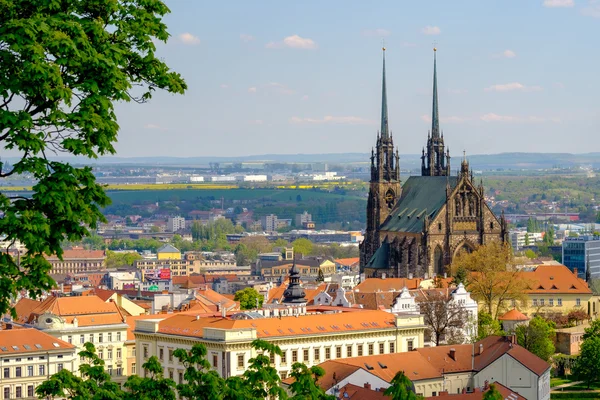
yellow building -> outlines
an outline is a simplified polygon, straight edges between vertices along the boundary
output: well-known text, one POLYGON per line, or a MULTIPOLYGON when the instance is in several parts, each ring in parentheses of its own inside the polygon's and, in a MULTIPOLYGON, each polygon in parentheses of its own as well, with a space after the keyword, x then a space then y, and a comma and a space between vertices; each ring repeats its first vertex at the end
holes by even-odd
POLYGON ((173 246, 168 244, 166 244, 158 249, 157 252, 157 259, 160 260, 181 260, 182 256, 180 250, 179 250, 173 246))
MULTIPOLYGON (((77 354, 84 349, 84 344, 90 342, 94 344, 98 354, 105 362, 106 371, 117 381, 123 381, 129 373, 126 366, 125 359, 124 344, 127 338, 127 325, 124 317, 116 303, 112 302, 104 302, 99 296, 62 297, 49 297, 42 302, 26 299, 21 299, 16 306, 18 317, 17 323, 21 323, 39 330, 75 346, 77 354)), ((76 357, 73 371, 78 371, 79 365, 79 357, 76 357)))
MULTIPOLYGON (((329 260, 305 259, 296 260, 296 264, 301 276, 305 277, 308 276, 317 277, 320 270, 325 278, 336 273, 336 267, 335 263, 329 260)), ((287 276, 292 265, 292 263, 279 263, 276 265, 272 265, 261 267, 260 272, 263 278, 268 281, 274 281, 287 276)))
POLYGON ((424 326, 423 315, 396 316, 383 311, 357 311, 302 315, 296 317, 264 318, 257 313, 241 313, 228 317, 201 317, 189 313, 158 319, 144 319, 136 321, 135 336, 137 352, 137 365, 141 365, 151 356, 157 356, 165 368, 165 375, 181 383, 185 367, 172 355, 177 348, 190 349, 196 343, 203 343, 208 349, 208 360, 216 371, 223 377, 241 375, 248 366, 250 358, 256 356, 251 344, 254 339, 263 339, 279 346, 283 352, 283 356, 273 356, 272 361, 282 378, 287 377, 294 362, 302 362, 308 366, 317 365, 323 361, 363 355, 384 354, 407 351, 423 346, 424 326))
POLYGON ((0 398, 5 399, 24 398, 35 399, 35 389, 52 375, 64 369, 74 372, 78 358, 75 346, 58 339, 36 329, 15 329, 10 323, 5 326, 0 326, 0 364, 2 371, 0 378, 0 398))

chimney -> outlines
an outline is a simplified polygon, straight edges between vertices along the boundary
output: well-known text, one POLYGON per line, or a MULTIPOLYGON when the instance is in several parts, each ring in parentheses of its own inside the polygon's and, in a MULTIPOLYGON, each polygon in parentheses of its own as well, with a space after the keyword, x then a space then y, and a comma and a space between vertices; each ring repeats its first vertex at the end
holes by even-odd
POLYGON ((413 275, 414 274, 410 273, 409 272, 408 279, 413 279, 413 275))
POLYGON ((446 396, 448 395, 448 391, 446 390, 442 391, 440 391, 438 395, 441 396, 446 396))
POLYGON ((7 330, 11 330, 13 327, 12 323, 8 323, 7 322, 6 327, 5 329, 7 330))
POLYGON ((197 314, 195 317, 195 320, 199 320, 200 318, 199 314, 198 316, 197 314))
POLYGON ((573 273, 576 277, 578 274, 578 269, 577 268, 573 268, 573 273))
POLYGON ((452 358, 453 361, 456 361, 456 352, 455 348, 451 348, 449 352, 450 358, 452 358))
POLYGON ((386 274, 384 273, 382 273, 381 278, 383 280, 387 279, 386 278, 386 274))
POLYGON ((483 343, 482 345, 480 342, 479 347, 478 355, 481 355, 483 352, 483 343))
POLYGON ((371 384, 367 382, 368 383, 364 383, 364 388, 370 390, 371 390, 371 384))
POLYGON ((226 318, 227 310, 227 308, 223 306, 221 308, 221 314, 222 318, 226 318))

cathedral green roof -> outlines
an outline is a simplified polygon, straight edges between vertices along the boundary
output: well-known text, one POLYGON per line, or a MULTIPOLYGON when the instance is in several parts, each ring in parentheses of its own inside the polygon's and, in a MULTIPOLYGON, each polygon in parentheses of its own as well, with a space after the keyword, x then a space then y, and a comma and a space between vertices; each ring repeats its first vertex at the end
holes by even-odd
POLYGON ((386 239, 376 251, 368 262, 365 266, 366 268, 383 269, 389 269, 389 243, 386 239))
POLYGON ((379 231, 404 232, 418 233, 422 232, 424 219, 428 215, 431 219, 437 214, 439 210, 446 202, 446 186, 448 182, 452 191, 458 183, 458 177, 432 176, 412 176, 403 184, 401 197, 389 218, 385 222, 381 227, 379 231))

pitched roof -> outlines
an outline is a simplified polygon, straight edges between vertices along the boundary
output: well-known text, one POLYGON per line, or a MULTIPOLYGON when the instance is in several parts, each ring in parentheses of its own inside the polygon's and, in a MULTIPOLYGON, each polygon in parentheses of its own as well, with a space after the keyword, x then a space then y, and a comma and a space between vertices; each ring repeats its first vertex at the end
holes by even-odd
POLYGON ((367 268, 384 269, 388 269, 389 267, 390 245, 387 236, 386 237, 379 248, 378 248, 370 259, 365 266, 367 268))
POLYGON ((351 267, 356 265, 360 262, 360 258, 359 257, 355 257, 353 258, 348 258, 336 259, 334 260, 335 262, 344 266, 351 267))
POLYGON ((64 297, 57 297, 53 296, 49 297, 38 305, 29 315, 28 322, 32 322, 36 317, 48 312, 62 317, 68 323, 73 323, 74 318, 77 318, 79 326, 103 325, 108 324, 118 324, 122 323, 124 318, 120 311, 118 306, 113 302, 105 302, 97 296, 92 295, 90 296, 64 297))
POLYGON ((418 289, 422 279, 418 278, 409 279, 407 278, 367 278, 354 287, 354 291, 363 293, 370 292, 400 291, 406 286, 409 290, 418 289))
MULTIPOLYGON (((64 250, 62 256, 63 260, 72 259, 105 259, 106 255, 104 250, 96 250, 74 249, 68 249, 64 250)), ((48 260, 60 260, 56 255, 52 255, 47 257, 48 260)))
POLYGON ((569 268, 563 265, 540 265, 532 271, 523 271, 519 273, 522 278, 530 281, 530 289, 526 292, 534 294, 564 293, 571 294, 592 294, 591 290, 583 279, 578 278, 569 268))
POLYGON ((453 190, 458 182, 458 177, 453 177, 412 176, 407 179, 402 188, 402 194, 392 213, 381 227, 380 231, 405 232, 421 233, 423 228, 423 222, 426 216, 433 218, 446 202, 446 186, 448 183, 453 190))
POLYGON ((106 301, 116 293, 115 291, 98 288, 94 288, 93 293, 104 301, 106 302, 106 301))
POLYGON ((517 309, 513 309, 498 318, 498 320, 505 321, 524 321, 529 320, 529 318, 519 311, 517 309))
POLYGON ((478 349, 480 344, 483 345, 483 352, 480 354, 476 353, 474 361, 475 370, 480 371, 485 368, 503 355, 508 354, 527 368, 540 377, 550 366, 548 363, 525 349, 519 345, 511 342, 508 337, 496 336, 490 336, 475 343, 474 349, 478 349))
POLYGON ((8 329, 0 331, 0 356, 11 354, 16 354, 33 352, 48 351, 62 349, 66 350, 75 348, 75 346, 54 337, 48 334, 33 328, 27 328, 25 329, 8 329))
MULTIPOLYGON (((474 392, 469 393, 451 394, 444 394, 440 393, 439 396, 431 397, 426 397, 425 400, 438 400, 440 396, 448 397, 452 400, 482 400, 487 390, 481 390, 480 388, 476 388, 474 392)), ((513 391, 509 388, 495 381, 494 384, 504 400, 527 400, 524 397, 513 391)))
POLYGON ((340 394, 339 399, 371 400, 386 399, 390 399, 390 397, 385 396, 384 392, 375 390, 369 389, 349 383, 340 389, 340 394))
POLYGON ((247 320, 235 320, 228 318, 217 317, 197 318, 192 313, 178 314, 160 322, 158 332, 182 336, 203 337, 203 328, 236 329, 256 329, 258 338, 281 337, 346 332, 391 328, 395 326, 395 320, 392 314, 382 311, 362 311, 356 312, 309 315, 304 315, 297 317, 267 318, 247 320))
POLYGON ((166 244, 157 249, 157 253, 181 253, 180 250, 169 244, 166 244))
POLYGON ((15 306, 15 311, 17 315, 17 321, 15 322, 22 323, 27 323, 29 317, 34 309, 38 307, 41 303, 41 301, 34 300, 26 298, 21 298, 15 306))

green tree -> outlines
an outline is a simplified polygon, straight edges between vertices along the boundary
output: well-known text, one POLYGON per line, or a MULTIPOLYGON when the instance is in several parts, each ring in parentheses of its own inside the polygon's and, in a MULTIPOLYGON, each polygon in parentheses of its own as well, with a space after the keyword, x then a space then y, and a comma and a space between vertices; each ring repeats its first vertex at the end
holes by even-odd
POLYGON ((132 266, 136 260, 142 259, 142 257, 139 253, 135 252, 131 252, 117 253, 108 249, 106 252, 106 268, 115 268, 125 266, 132 266))
POLYGON ((493 335, 504 335, 500 322, 492 317, 490 314, 484 311, 478 311, 478 328, 477 341, 493 335))
POLYGON ((410 379, 404 374, 404 371, 399 371, 394 377, 391 382, 391 386, 386 389, 384 393, 387 396, 391 397, 392 400, 416 400, 422 398, 416 395, 414 391, 414 386, 410 379))
POLYGON ((120 101, 147 102, 157 88, 174 93, 183 93, 187 87, 179 74, 170 71, 167 65, 155 56, 155 41, 166 42, 169 36, 162 18, 170 11, 161 0, 136 0, 103 2, 58 0, 50 1, 2 0, 0 6, 0 137, 4 153, 17 154, 18 160, 10 165, 0 161, 0 179, 21 175, 30 175, 35 182, 30 197, 0 193, 0 235, 10 242, 18 240, 29 250, 17 260, 5 253, 0 254, 0 315, 9 310, 11 298, 24 290, 34 297, 52 288, 54 283, 48 274, 51 266, 43 255, 62 255, 61 244, 62 240, 79 241, 104 220, 100 210, 110 202, 101 185, 97 184, 91 167, 76 167, 68 163, 48 159, 51 153, 92 158, 113 153, 119 127, 113 103, 120 101))
POLYGON ((600 337, 600 320, 596 319, 591 322, 590 326, 584 329, 583 341, 593 337, 600 337))
POLYGON ((580 379, 585 381, 589 390, 590 386, 593 382, 600 380, 600 337, 596 336, 592 336, 584 340, 580 348, 580 353, 575 363, 575 367, 574 371, 576 376, 580 379))
POLYGON ((503 395, 499 392, 495 384, 490 384, 489 389, 485 392, 483 396, 483 400, 504 400, 504 399, 503 395))
POLYGON ((525 246, 529 246, 530 244, 530 240, 529 233, 528 231, 525 235, 524 242, 525 240, 525 246))
POLYGON ((554 341, 553 341, 555 333, 552 324, 539 316, 536 316, 531 319, 528 325, 521 325, 516 328, 516 333, 518 344, 522 346, 534 354, 546 361, 554 354, 555 350, 554 341))
POLYGON ((550 226, 546 232, 543 239, 543 243, 547 245, 548 246, 553 246, 554 244, 555 238, 554 240, 555 232, 553 226, 550 226))
POLYGON ((316 282, 321 283, 325 281, 324 275, 322 270, 320 268, 318 271, 317 279, 316 277, 316 282))
POLYGON ((327 395, 324 389, 318 385, 318 379, 325 375, 324 369, 318 366, 307 367, 305 364, 297 362, 292 365, 290 377, 294 378, 294 382, 290 384, 289 388, 292 395, 288 400, 334 400, 337 398, 331 395, 327 395))
POLYGON ((249 365, 243 375, 246 387, 250 397, 257 400, 262 399, 275 398, 283 400, 287 399, 287 394, 280 385, 280 378, 275 367, 271 365, 270 357, 279 356, 283 354, 281 350, 278 346, 262 340, 257 339, 252 342, 252 347, 256 350, 257 355, 249 360, 249 365))
POLYGON ((452 277, 452 284, 457 286, 461 283, 466 286, 468 285, 468 273, 466 269, 462 266, 458 266, 452 277))
POLYGON ((313 248, 313 244, 310 240, 303 238, 299 238, 292 242, 292 246, 295 254, 308 255, 312 254, 313 248))
POLYGON ((530 259, 533 259, 537 257, 536 253, 532 250, 531 249, 527 249, 525 252, 525 256, 530 259))
POLYGON ((248 310, 256 308, 261 308, 264 300, 263 296, 258 293, 254 288, 248 287, 235 293, 234 300, 240 302, 240 308, 243 310, 248 310))
POLYGON ((145 376, 142 378, 136 375, 129 376, 123 387, 129 390, 125 392, 124 400, 176 400, 175 388, 176 384, 173 380, 163 376, 163 368, 159 360, 156 356, 152 356, 141 366, 145 372, 145 376))
POLYGON ((205 344, 194 344, 191 350, 178 349, 174 351, 174 355, 185 368, 184 377, 186 383, 178 383, 177 388, 180 398, 192 400, 216 400, 221 398, 220 394, 225 391, 225 383, 215 369, 212 369, 210 363, 206 360, 207 350, 205 344))

